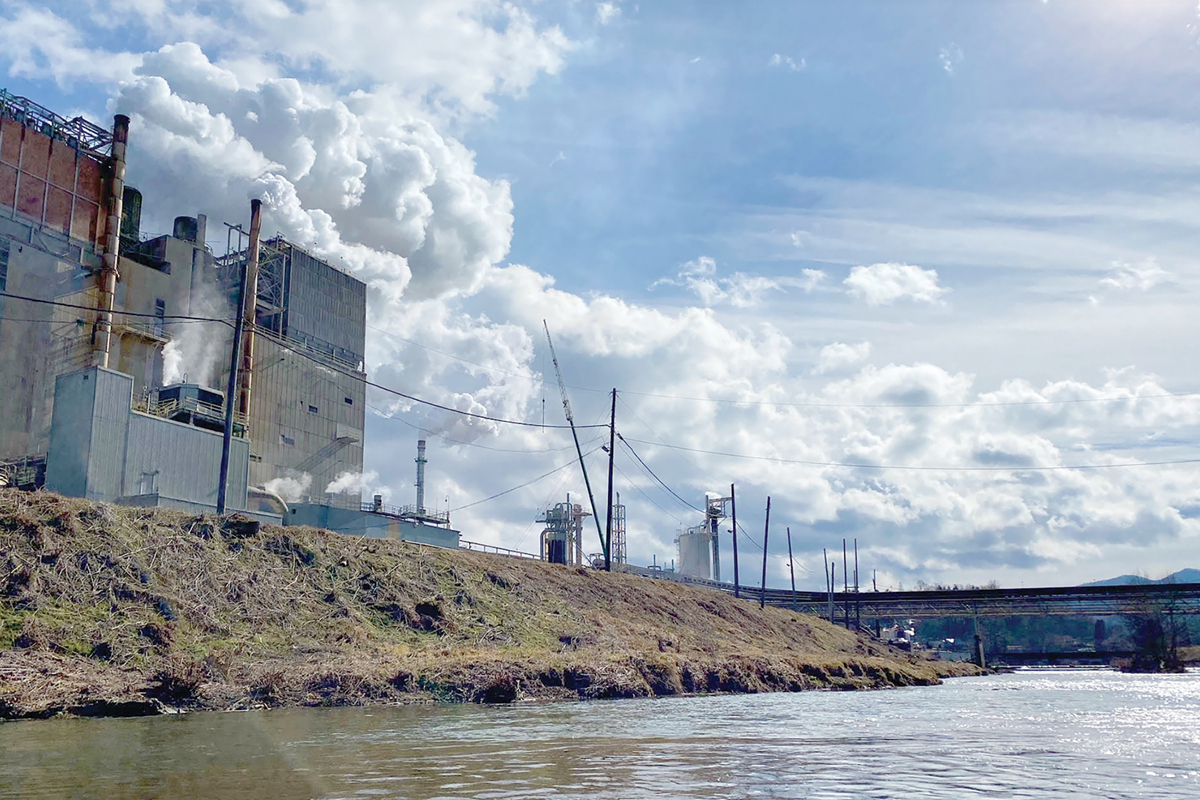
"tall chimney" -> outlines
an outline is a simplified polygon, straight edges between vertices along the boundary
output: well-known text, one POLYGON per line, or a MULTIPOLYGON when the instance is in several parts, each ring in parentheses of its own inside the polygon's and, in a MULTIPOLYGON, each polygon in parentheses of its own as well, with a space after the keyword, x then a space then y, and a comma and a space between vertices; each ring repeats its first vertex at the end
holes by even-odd
POLYGON ((239 388, 237 410, 248 419, 250 414, 252 381, 253 376, 256 310, 261 227, 261 199, 251 199, 251 219, 247 252, 245 294, 241 311, 243 316, 243 337, 239 388))
POLYGON ((111 151, 111 168, 105 201, 105 214, 102 253, 102 265, 99 281, 100 294, 98 327, 94 353, 94 363, 101 367, 108 368, 111 349, 113 317, 115 302, 116 284, 119 278, 119 259, 120 237, 126 169, 126 151, 130 119, 124 115, 115 115, 111 151))
POLYGON ((426 459, 425 455, 426 451, 426 440, 420 439, 417 444, 418 446, 418 454, 416 459, 417 469, 416 487, 417 495, 417 505, 418 513, 423 513, 425 509, 424 502, 425 478, 424 478, 426 459))

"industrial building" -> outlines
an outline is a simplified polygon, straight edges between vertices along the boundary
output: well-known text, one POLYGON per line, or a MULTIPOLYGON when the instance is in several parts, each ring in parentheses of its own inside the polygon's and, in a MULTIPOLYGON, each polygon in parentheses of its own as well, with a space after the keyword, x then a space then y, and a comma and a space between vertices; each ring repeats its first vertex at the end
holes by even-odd
POLYGON ((110 132, 80 117, 68 120, 33 102, 0 90, 0 390, 0 484, 33 488, 40 486, 109 501, 214 509, 217 480, 210 461, 219 455, 233 335, 228 321, 237 318, 241 272, 252 246, 259 256, 249 284, 255 300, 243 343, 233 424, 228 508, 243 509, 277 478, 303 478, 308 502, 361 511, 361 496, 354 490, 328 495, 325 491, 341 474, 362 472, 364 415, 365 283, 280 237, 242 247, 246 235, 237 227, 238 247, 214 257, 204 215, 177 217, 171 234, 148 238, 141 233, 142 194, 124 183, 130 120, 118 115, 110 132))

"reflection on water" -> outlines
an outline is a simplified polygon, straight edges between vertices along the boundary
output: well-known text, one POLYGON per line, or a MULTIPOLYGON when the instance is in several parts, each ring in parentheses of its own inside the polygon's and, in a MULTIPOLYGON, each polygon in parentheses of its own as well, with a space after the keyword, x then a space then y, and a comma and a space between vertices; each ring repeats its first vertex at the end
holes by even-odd
POLYGON ((1200 675, 1134 676, 1087 671, 1027 673, 952 681, 943 686, 878 692, 711 697, 498 707, 427 707, 396 709, 308 709, 123 720, 62 720, 0 724, 0 798, 98 797, 129 798, 521 798, 804 797, 1197 798, 1200 789, 1200 675))

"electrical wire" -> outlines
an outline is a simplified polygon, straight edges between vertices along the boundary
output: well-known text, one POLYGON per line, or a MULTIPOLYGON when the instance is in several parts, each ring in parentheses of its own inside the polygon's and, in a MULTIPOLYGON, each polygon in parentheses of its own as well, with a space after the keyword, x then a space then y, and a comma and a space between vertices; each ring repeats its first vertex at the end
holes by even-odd
POLYGON ((1191 464, 1200 463, 1200 458, 1122 463, 1079 465, 982 467, 907 465, 883 465, 847 462, 817 461, 712 451, 634 439, 627 440, 618 433, 622 441, 681 450, 688 452, 722 457, 819 467, 839 467, 861 469, 957 472, 1028 472, 1092 470, 1191 464))
MULTIPOLYGON (((483 445, 476 442, 470 442, 454 439, 442 434, 432 434, 445 442, 497 452, 519 454, 542 454, 560 452, 574 448, 573 443, 559 448, 547 448, 536 450, 500 448, 483 445)), ((378 417, 385 419, 399 422, 415 430, 422 431, 428 430, 421 426, 408 421, 397 415, 371 405, 367 404, 367 408, 375 412, 378 417)), ((589 446, 599 441, 602 437, 586 441, 583 446, 589 446)))
POLYGON ((642 392, 622 389, 622 394, 662 399, 682 400, 720 404, 755 406, 847 409, 938 409, 1050 405, 1084 403, 1118 402, 1148 399, 1200 397, 1200 392, 1167 393, 1118 397, 1078 398, 1058 400, 1002 401, 992 402, 958 403, 838 403, 763 401, 685 396, 642 392))
POLYGON ((704 513, 704 509, 699 508, 686 501, 657 476, 654 472, 628 443, 624 437, 618 432, 617 437, 633 455, 642 466, 661 486, 682 503, 690 509, 704 513))
MULTIPOLYGON (((464 411, 413 396, 368 380, 363 374, 342 369, 294 347, 290 342, 271 331, 256 325, 252 328, 257 334, 281 347, 322 367, 355 380, 365 385, 414 402, 466 417, 504 424, 527 427, 553 429, 571 429, 571 425, 544 425, 540 423, 512 420, 464 411)), ((576 425, 576 429, 608 428, 608 425, 576 425)))
MULTIPOLYGON (((450 512, 455 512, 470 508, 498 498, 531 485, 555 473, 565 469, 576 463, 578 459, 571 459, 571 460, 525 483, 498 493, 491 496, 456 508, 450 509, 450 512)), ((585 457, 594 453, 601 449, 598 447, 585 454, 585 457)))
POLYGON ((19 295, 0 290, 0 297, 2 297, 44 305, 82 310, 119 316, 145 318, 174 321, 176 320, 198 322, 212 322, 224 324, 233 327, 235 323, 234 321, 218 318, 189 315, 162 315, 151 313, 134 312, 114 309, 110 312, 93 306, 74 304, 19 295))
POLYGON ((628 483, 636 491, 663 513, 669 516, 682 526, 684 524, 682 520, 671 512, 664 508, 659 504, 649 495, 644 491, 618 466, 614 463, 614 468, 628 483))

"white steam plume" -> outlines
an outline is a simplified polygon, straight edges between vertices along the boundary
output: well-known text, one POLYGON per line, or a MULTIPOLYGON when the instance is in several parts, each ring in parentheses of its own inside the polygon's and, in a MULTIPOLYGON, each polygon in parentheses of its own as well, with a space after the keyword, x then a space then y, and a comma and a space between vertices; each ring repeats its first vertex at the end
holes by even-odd
POLYGON ((300 473, 277 478, 268 481, 264 486, 266 490, 276 493, 288 503, 300 502, 306 495, 312 483, 313 477, 310 473, 300 473))

